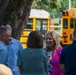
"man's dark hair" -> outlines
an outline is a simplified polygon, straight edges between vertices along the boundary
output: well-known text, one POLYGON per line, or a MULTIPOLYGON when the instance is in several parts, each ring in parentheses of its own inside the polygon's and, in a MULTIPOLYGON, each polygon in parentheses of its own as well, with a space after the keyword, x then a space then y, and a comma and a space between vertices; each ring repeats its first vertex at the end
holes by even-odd
POLYGON ((3 27, 7 25, 11 25, 9 24, 11 23, 5 22, 0 25, 2 27, 3 27))
POLYGON ((1 36, 5 33, 7 32, 7 28, 5 27, 0 27, 0 36, 1 36))

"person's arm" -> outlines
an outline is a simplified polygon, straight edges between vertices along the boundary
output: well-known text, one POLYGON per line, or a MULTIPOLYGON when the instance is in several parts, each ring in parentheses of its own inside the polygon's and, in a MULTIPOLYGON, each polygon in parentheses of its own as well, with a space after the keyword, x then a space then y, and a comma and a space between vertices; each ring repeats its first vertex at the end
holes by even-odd
POLYGON ((22 71, 22 67, 20 66, 19 66, 18 67, 21 75, 22 71))
POLYGON ((60 64, 60 67, 61 71, 63 74, 64 75, 65 71, 65 64, 64 66, 65 60, 65 49, 63 48, 60 55, 60 62, 59 60, 60 64))
POLYGON ((64 64, 60 64, 60 68, 63 74, 64 74, 64 64))
POLYGON ((19 47, 18 56, 20 53, 23 49, 21 42, 19 42, 19 47))
POLYGON ((20 55, 18 57, 17 63, 20 73, 22 73, 22 60, 21 56, 22 56, 20 52, 20 55))

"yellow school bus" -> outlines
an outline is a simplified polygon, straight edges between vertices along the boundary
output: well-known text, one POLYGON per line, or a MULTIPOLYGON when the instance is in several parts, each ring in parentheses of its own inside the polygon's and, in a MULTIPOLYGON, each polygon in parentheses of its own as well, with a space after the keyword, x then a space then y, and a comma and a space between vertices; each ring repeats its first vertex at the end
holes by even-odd
MULTIPOLYGON (((30 15, 27 23, 24 28, 23 32, 20 38, 20 42, 22 42, 23 48, 26 48, 27 38, 30 32, 36 30, 40 31, 42 33, 43 37, 48 30, 49 32, 50 19, 50 15, 47 11, 38 9, 31 9, 30 15)), ((32 37, 31 36, 31 38, 32 38, 32 37)))
POLYGON ((72 33, 74 28, 76 28, 76 8, 72 8, 67 11, 62 13, 62 43, 61 41, 62 45, 67 45, 72 43, 72 33))

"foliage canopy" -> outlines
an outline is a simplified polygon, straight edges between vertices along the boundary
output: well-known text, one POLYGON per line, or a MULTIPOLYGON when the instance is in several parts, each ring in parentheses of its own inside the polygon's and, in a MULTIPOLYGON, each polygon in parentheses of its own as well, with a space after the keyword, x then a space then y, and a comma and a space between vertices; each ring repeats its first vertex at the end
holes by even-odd
MULTIPOLYGON (((62 12, 64 10, 68 10, 68 1, 70 0, 34 0, 33 5, 32 3, 32 8, 40 9, 44 9, 50 12, 62 12)), ((76 3, 75 5, 76 1, 76 0, 71 0, 71 7, 74 8, 76 7, 76 3)))

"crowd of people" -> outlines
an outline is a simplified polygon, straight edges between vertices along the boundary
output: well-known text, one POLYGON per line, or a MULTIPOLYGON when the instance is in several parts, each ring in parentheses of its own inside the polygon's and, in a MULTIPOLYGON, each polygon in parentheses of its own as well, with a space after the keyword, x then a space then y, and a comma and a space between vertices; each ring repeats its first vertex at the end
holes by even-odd
POLYGON ((12 32, 12 29, 10 25, 11 24, 5 23, 0 27, 0 75, 76 75, 76 49, 75 51, 76 47, 76 27, 74 30, 72 36, 73 43, 67 46, 63 47, 60 45, 61 37, 54 31, 50 31, 45 34, 45 48, 43 48, 43 38, 41 34, 41 32, 37 31, 31 31, 29 34, 27 41, 27 48, 23 49, 22 45, 20 41, 16 39, 11 36, 12 32))

